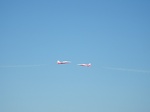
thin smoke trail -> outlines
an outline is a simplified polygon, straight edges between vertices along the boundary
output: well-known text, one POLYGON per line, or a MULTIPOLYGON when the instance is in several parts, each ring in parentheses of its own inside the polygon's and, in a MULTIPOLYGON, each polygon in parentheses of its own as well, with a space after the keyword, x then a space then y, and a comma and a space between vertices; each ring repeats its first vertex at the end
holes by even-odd
POLYGON ((0 67, 1 68, 22 68, 31 67, 35 67, 46 66, 43 64, 36 64, 32 65, 9 65, 3 66, 5 65, 1 66, 0 67))
POLYGON ((112 67, 103 67, 104 69, 108 69, 121 71, 134 72, 149 73, 150 73, 150 71, 144 70, 133 69, 125 68, 112 67))

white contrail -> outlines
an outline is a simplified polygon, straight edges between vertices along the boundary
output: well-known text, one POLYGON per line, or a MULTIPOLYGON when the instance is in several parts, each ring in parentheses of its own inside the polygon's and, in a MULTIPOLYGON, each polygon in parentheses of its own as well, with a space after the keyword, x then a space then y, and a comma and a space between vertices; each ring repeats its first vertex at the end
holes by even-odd
POLYGON ((20 68, 31 67, 35 67, 46 66, 43 64, 35 64, 33 65, 10 65, 0 66, 0 68, 20 68))
POLYGON ((150 71, 144 70, 133 69, 125 68, 112 67, 103 67, 104 69, 108 69, 122 71, 135 72, 139 72, 146 73, 150 73, 150 71))

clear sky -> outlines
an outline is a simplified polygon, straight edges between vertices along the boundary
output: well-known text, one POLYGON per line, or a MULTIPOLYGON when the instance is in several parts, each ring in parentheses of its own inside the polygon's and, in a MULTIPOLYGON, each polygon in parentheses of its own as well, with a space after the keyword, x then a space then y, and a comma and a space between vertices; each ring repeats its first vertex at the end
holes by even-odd
POLYGON ((0 3, 0 112, 150 112, 150 0, 1 0, 0 3), (57 65, 56 60, 67 60, 71 61, 71 64, 65 65, 57 65), (76 65, 80 63, 92 63, 92 67, 83 67, 76 65))

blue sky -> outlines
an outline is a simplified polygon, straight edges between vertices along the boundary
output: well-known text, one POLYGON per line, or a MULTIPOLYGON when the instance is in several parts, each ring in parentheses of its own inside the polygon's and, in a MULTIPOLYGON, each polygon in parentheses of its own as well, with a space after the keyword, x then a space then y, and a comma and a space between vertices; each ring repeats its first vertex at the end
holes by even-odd
POLYGON ((150 2, 147 0, 128 0, 124 1, 118 0, 113 1, 109 0, 62 0, 49 1, 47 0, 32 0, 28 1, 12 0, 1 0, 0 3, 0 31, 1 29, 0 38, 0 111, 3 112, 82 112, 148 112, 150 111, 150 51, 150 30, 150 2), (71 61, 71 64, 65 65, 57 65, 56 60, 67 60, 71 61), (77 66, 78 63, 92 63, 92 67, 89 68, 77 66))

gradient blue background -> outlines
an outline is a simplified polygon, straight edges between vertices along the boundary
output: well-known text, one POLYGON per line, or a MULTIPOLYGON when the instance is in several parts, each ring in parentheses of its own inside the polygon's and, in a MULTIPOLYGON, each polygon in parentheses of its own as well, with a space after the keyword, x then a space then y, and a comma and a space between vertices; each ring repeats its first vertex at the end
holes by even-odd
POLYGON ((73 0, 21 0, 1 0, 0 3, 0 112, 150 112, 150 31, 150 0, 73 0), (68 60, 73 63, 66 65, 57 65, 56 60, 68 60), (77 66, 78 63, 88 63, 93 63, 91 68, 77 66), (125 70, 119 70, 119 68, 123 68, 125 70))

